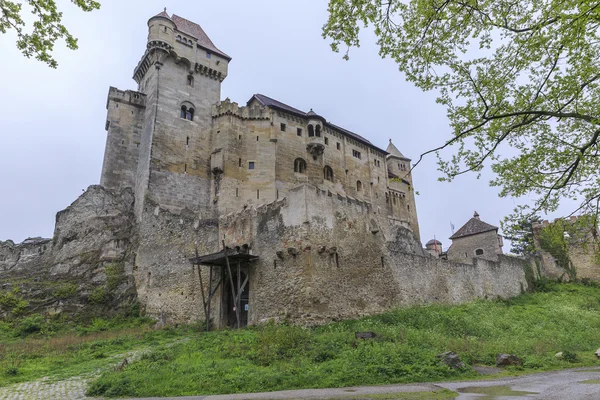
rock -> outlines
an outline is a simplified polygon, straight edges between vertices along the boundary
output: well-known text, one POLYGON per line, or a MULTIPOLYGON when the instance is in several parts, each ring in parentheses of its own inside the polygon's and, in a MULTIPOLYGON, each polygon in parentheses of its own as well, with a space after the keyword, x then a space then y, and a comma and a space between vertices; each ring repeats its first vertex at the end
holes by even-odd
POLYGON ((498 354, 496 357, 496 366, 500 367, 501 366, 507 366, 522 365, 522 360, 518 357, 516 355, 508 354, 498 354))
POLYGON ((555 358, 562 359, 563 357, 563 352, 559 352, 555 354, 555 358))
POLYGON ((360 339, 374 339, 377 335, 373 332, 355 332, 355 338, 360 339))
POLYGON ((435 357, 438 358, 438 359, 448 366, 455 369, 462 369, 466 367, 466 365, 462 362, 457 354, 453 352, 449 351, 440 354, 435 357))
POLYGON ((599 358, 600 358, 600 347, 595 353, 596 357, 599 358))

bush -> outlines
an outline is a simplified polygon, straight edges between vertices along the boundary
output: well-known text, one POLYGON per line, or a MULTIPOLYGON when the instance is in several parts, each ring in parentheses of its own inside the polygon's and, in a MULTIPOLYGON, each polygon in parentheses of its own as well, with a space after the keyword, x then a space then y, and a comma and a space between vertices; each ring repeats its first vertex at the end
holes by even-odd
POLYGON ((52 294, 54 298, 59 299, 67 299, 73 297, 77 292, 78 287, 76 284, 69 282, 62 284, 54 290, 52 294))
POLYGON ((111 294, 106 286, 106 285, 95 287, 92 291, 88 296, 88 302, 92 304, 103 305, 108 304, 112 298, 111 294))
POLYGON ((574 363, 579 361, 578 356, 576 353, 566 350, 561 353, 563 353, 562 358, 564 360, 571 363, 574 363))
POLYGON ((40 332, 44 326, 45 322, 44 318, 40 315, 32 315, 21 320, 18 325, 18 331, 21 336, 26 336, 31 334, 40 332))

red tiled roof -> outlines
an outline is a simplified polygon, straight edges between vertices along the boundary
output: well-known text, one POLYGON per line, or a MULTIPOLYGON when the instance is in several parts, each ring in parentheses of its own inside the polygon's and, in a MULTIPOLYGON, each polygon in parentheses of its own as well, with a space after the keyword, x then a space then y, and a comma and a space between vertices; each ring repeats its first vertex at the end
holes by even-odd
POLYGON ((171 19, 175 24, 178 30, 184 33, 197 39, 198 45, 219 55, 229 60, 232 60, 229 56, 217 48, 201 27, 197 24, 179 16, 173 14, 171 19))

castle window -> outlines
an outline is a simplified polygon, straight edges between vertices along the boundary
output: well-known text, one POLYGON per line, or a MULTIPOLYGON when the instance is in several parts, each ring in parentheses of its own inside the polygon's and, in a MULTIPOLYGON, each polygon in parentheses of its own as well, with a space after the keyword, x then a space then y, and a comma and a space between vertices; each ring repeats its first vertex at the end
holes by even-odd
POLYGON ((361 154, 360 152, 356 150, 352 150, 353 156, 356 158, 361 159, 361 154))
POLYGON ((255 162, 251 161, 249 163, 249 167, 247 167, 251 170, 254 170, 255 168, 255 162))
POLYGON ((192 108, 188 108, 186 115, 186 119, 192 121, 194 116, 194 109, 192 108))
POLYGON ((329 181, 333 182, 333 180, 334 176, 332 168, 329 166, 325 166, 324 169, 324 179, 329 181))
POLYGON ((260 199, 260 193, 258 189, 257 192, 257 199, 260 199))
POLYGON ((168 31, 167 27, 165 25, 164 30, 164 32, 167 33, 168 31))
POLYGON ((194 79, 192 75, 188 75, 187 80, 187 85, 193 87, 194 85, 194 79))
POLYGON ((181 40, 182 42, 182 36, 181 35, 177 35, 177 36, 176 40, 180 42, 181 40))
POLYGON ((294 172, 297 173, 302 173, 302 174, 306 173, 306 161, 301 158, 297 158, 294 162, 294 172))
POLYGON ((211 59, 211 54, 208 50, 206 53, 206 58, 211 59))
POLYGON ((184 119, 186 119, 192 121, 194 116, 194 107, 191 103, 187 102, 184 102, 181 107, 180 110, 180 117, 184 119))
POLYGON ((484 250, 482 249, 476 249, 475 251, 475 255, 484 255, 484 250))
POLYGON ((237 187, 236 189, 236 196, 237 198, 239 194, 239 190, 237 187))
POLYGON ((309 124, 308 127, 308 136, 310 137, 314 137, 315 133, 314 135, 314 126, 311 124, 309 124))
POLYGON ((358 193, 362 192, 362 183, 361 181, 357 181, 356 184, 356 189, 358 193))
POLYGON ((186 117, 187 111, 187 107, 184 105, 182 106, 181 107, 180 117, 185 119, 186 117))
POLYGON ((329 140, 326 136, 324 139, 324 141, 325 145, 329 145, 329 140))
POLYGON ((286 131, 286 125, 285 123, 281 123, 280 126, 280 130, 284 132, 286 131))
POLYGON ((302 128, 297 128, 297 136, 302 136, 302 128))
POLYGON ((189 146, 189 137, 190 136, 186 137, 186 146, 189 146))
POLYGON ((341 150, 341 145, 338 141, 336 144, 336 146, 337 150, 341 150))
POLYGON ((243 166, 242 165, 242 160, 243 159, 239 158, 239 167, 243 166))
POLYGON ((320 125, 316 125, 315 132, 316 137, 321 137, 321 127, 320 125))

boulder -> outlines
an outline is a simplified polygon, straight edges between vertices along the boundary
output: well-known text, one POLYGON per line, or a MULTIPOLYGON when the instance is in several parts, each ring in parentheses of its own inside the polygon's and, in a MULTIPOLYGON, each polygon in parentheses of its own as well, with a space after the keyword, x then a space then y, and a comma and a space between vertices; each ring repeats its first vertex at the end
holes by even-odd
POLYGON ((596 357, 599 358, 600 358, 600 347, 595 353, 596 357))
POLYGON ((500 367, 501 366, 509 366, 522 365, 522 360, 518 357, 516 355, 508 354, 498 354, 496 357, 496 366, 500 367))
POLYGON ((374 339, 377 335, 373 332, 355 332, 355 338, 358 339, 374 339))
POLYGON ((466 365, 462 362, 457 354, 453 352, 449 351, 440 354, 435 357, 448 366, 455 369, 462 369, 466 367, 466 365))
POLYGON ((564 358, 563 357, 563 352, 559 352, 555 354, 555 358, 560 359, 564 358))

